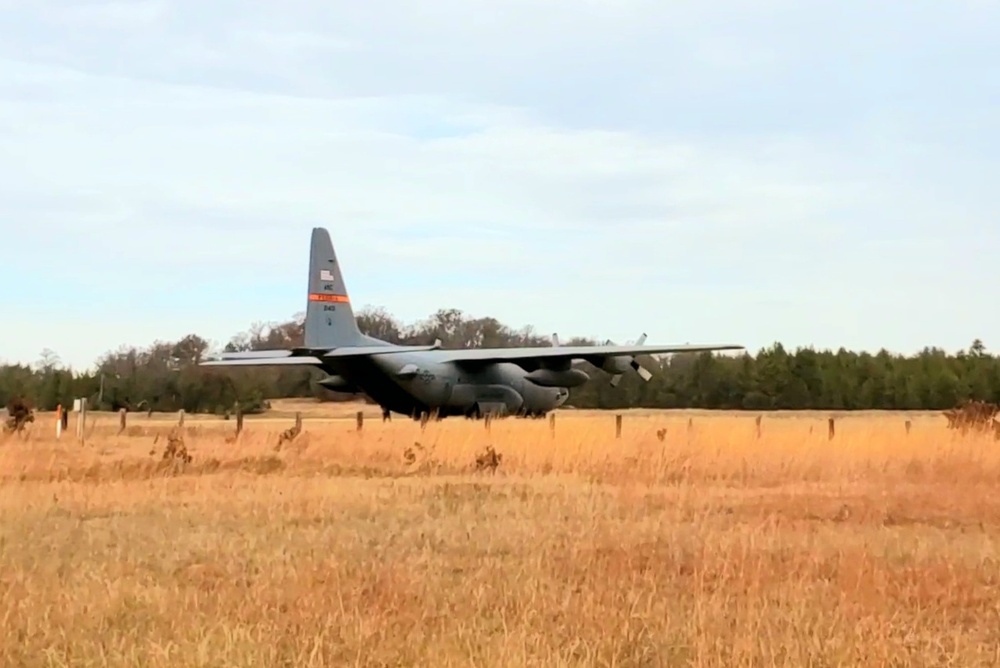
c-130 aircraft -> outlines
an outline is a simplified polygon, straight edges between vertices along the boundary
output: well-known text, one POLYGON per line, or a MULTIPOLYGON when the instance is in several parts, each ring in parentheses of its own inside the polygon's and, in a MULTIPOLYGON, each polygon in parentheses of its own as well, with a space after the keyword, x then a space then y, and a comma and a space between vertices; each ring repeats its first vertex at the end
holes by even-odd
POLYGON ((393 412, 413 417, 450 416, 480 417, 511 415, 539 417, 562 405, 569 398, 569 389, 589 381, 588 373, 571 365, 581 359, 611 374, 613 386, 630 367, 648 382, 652 375, 636 362, 634 355, 744 349, 739 345, 642 345, 643 338, 637 345, 560 346, 556 340, 552 347, 442 349, 440 339, 429 345, 398 345, 365 335, 359 330, 329 233, 325 228, 313 228, 312 234, 303 346, 290 349, 221 354, 218 358, 202 362, 201 366, 277 366, 300 365, 318 367, 329 375, 318 384, 335 391, 365 394, 382 407, 385 416, 393 412))

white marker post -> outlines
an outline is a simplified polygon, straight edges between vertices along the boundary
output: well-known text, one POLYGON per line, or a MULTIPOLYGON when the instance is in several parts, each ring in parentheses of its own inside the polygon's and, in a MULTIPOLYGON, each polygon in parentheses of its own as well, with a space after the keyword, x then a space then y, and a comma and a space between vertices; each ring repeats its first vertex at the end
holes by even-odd
POLYGON ((86 398, 81 398, 74 401, 74 408, 78 410, 77 429, 77 438, 82 442, 84 438, 87 404, 86 398))
POLYGON ((57 440, 61 438, 62 428, 62 413, 63 409, 60 403, 56 409, 56 436, 57 440))

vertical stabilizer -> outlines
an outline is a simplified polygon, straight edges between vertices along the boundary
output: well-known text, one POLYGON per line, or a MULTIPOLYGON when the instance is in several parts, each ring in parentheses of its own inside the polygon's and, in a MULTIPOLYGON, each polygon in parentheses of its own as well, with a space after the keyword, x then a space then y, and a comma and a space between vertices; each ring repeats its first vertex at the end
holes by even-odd
POLYGON ((309 269, 308 298, 305 323, 304 344, 306 348, 331 348, 360 345, 362 339, 350 303, 340 267, 328 231, 323 228, 314 228, 312 232, 309 269))

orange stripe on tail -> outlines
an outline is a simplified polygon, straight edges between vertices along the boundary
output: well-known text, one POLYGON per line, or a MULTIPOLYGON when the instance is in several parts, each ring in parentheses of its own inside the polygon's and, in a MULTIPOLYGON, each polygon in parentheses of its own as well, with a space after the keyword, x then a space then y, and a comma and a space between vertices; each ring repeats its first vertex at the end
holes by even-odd
POLYGON ((319 293, 311 293, 309 296, 309 301, 327 302, 348 303, 350 299, 345 295, 325 294, 319 293))

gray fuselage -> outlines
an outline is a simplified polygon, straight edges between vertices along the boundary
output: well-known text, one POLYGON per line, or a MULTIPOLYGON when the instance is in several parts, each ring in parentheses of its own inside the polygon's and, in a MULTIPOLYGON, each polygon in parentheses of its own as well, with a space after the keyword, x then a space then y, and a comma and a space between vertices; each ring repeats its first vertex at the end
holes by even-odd
POLYGON ((541 415, 562 405, 569 396, 569 388, 540 386, 526 379, 527 372, 516 364, 499 362, 474 366, 436 361, 436 351, 415 351, 332 360, 324 364, 324 370, 331 374, 330 382, 321 383, 331 389, 359 389, 386 410, 416 417, 423 413, 436 413, 441 417, 457 415, 478 416, 489 413, 541 415), (338 379, 343 385, 338 388, 338 379))

